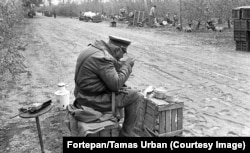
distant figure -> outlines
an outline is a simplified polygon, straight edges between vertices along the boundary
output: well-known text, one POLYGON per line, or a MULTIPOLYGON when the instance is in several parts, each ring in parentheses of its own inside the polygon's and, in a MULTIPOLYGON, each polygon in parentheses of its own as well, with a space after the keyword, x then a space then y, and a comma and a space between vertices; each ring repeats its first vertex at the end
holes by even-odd
POLYGON ((164 21, 168 22, 166 23, 168 24, 172 24, 172 21, 170 19, 169 13, 167 13, 164 18, 164 21))
POLYGON ((149 23, 150 27, 154 27, 153 26, 155 22, 155 15, 156 17, 155 13, 156 5, 155 5, 150 9, 149 18, 149 23))
POLYGON ((129 18, 133 18, 134 16, 134 12, 131 11, 129 14, 129 18))
POLYGON ((174 14, 173 19, 173 26, 177 26, 176 25, 178 21, 177 14, 174 14))
POLYGON ((167 13, 164 18, 165 21, 168 21, 169 19, 169 13, 167 13))
POLYGON ((192 24, 193 23, 189 22, 187 27, 185 27, 182 29, 186 32, 192 32, 192 24))
POLYGON ((56 11, 53 12, 54 18, 56 18, 56 11))
POLYGON ((126 12, 126 11, 125 7, 124 7, 120 9, 120 14, 123 18, 125 16, 126 12))
POLYGON ((101 17, 103 21, 104 19, 106 22, 107 18, 106 13, 102 13, 101 17))
POLYGON ((70 14, 70 18, 72 18, 72 15, 73 13, 71 9, 70 14))
POLYGON ((207 23, 207 29, 212 29, 210 30, 216 31, 215 25, 214 24, 212 20, 208 20, 207 23))

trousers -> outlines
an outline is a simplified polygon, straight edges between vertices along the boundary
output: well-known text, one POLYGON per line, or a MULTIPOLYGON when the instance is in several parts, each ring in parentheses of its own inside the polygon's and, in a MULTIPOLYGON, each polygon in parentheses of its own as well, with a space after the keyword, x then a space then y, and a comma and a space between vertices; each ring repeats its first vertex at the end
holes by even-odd
POLYGON ((154 27, 155 21, 155 17, 153 16, 149 16, 149 25, 150 27, 154 27))
POLYGON ((124 108, 124 116, 125 114, 123 125, 119 133, 119 136, 122 137, 133 137, 135 136, 134 132, 134 128, 137 120, 138 119, 140 103, 141 104, 143 100, 143 95, 134 90, 128 90, 127 93, 128 94, 120 93, 117 95, 116 96, 117 107, 120 109, 124 108))

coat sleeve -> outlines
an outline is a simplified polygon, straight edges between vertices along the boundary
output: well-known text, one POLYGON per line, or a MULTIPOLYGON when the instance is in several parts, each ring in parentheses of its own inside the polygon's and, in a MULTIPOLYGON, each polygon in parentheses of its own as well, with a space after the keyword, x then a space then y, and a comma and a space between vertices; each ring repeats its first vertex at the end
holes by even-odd
POLYGON ((100 77, 108 87, 111 91, 117 91, 124 85, 132 71, 132 67, 128 64, 119 65, 121 66, 119 67, 118 71, 116 65, 114 61, 110 59, 103 59, 99 61, 98 60, 99 70, 98 72, 100 77))

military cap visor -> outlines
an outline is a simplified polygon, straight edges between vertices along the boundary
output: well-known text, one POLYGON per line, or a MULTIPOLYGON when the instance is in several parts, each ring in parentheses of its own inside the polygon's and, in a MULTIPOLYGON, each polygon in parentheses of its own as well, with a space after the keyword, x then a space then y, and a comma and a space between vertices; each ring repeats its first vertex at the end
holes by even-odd
POLYGON ((109 36, 109 42, 115 45, 120 47, 124 52, 125 53, 127 53, 127 48, 131 43, 131 41, 127 39, 115 36, 109 36))

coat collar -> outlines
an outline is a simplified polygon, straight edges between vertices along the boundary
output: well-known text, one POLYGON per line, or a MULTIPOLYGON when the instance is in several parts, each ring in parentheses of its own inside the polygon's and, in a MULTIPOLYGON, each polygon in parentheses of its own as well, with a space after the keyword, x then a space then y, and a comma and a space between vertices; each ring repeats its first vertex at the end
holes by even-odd
POLYGON ((114 54, 115 56, 114 49, 113 51, 112 47, 108 46, 110 45, 108 44, 102 40, 98 40, 93 43, 95 44, 88 44, 98 49, 103 51, 105 55, 108 54, 112 56, 112 58, 114 58, 115 60, 114 54))

